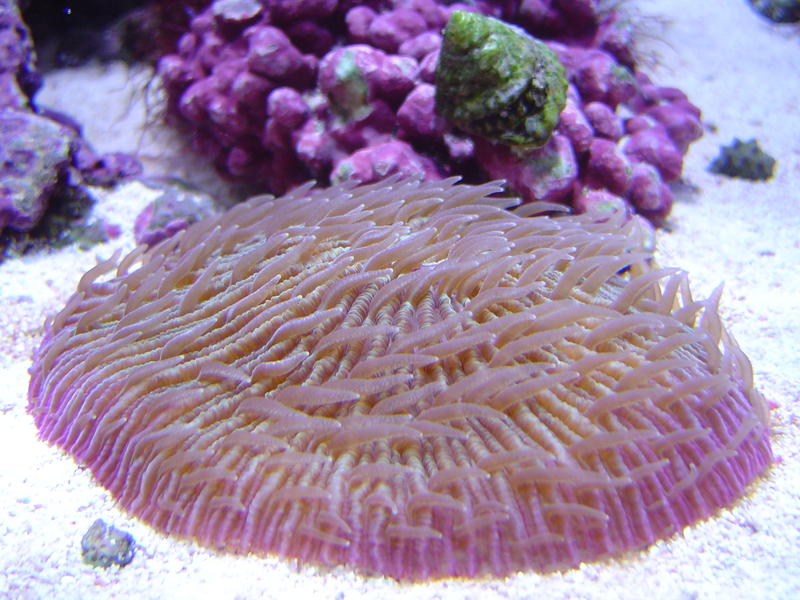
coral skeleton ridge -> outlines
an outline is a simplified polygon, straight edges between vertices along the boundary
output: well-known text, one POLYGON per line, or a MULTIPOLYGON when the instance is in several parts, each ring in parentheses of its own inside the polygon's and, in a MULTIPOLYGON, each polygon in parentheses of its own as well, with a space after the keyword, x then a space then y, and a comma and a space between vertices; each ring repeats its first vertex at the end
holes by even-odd
POLYGON ((496 182, 472 188, 449 180, 423 183, 396 179, 363 187, 298 188, 283 198, 258 197, 196 224, 153 247, 106 260, 87 272, 62 311, 49 320, 32 368, 28 407, 42 436, 84 463, 125 509, 161 531, 231 552, 277 555, 409 580, 558 570, 642 548, 732 504, 772 462, 767 408, 753 385, 750 363, 724 328, 717 313, 720 291, 703 301, 692 298, 684 271, 657 267, 643 249, 640 223, 622 212, 556 217, 530 216, 549 207, 527 203, 512 213, 496 182))

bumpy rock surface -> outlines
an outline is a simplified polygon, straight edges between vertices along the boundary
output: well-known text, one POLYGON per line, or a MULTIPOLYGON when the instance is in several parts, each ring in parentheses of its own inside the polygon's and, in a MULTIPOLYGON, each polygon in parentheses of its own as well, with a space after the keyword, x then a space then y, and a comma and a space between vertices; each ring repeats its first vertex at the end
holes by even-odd
MULTIPOLYGON (((398 171, 432 179, 458 174, 473 182, 502 177, 512 182, 513 191, 527 200, 556 200, 580 207, 599 190, 620 198, 626 205, 658 222, 669 212, 673 196, 666 184, 680 177, 682 158, 690 142, 701 135, 700 113, 678 89, 658 87, 636 69, 635 23, 618 10, 599 10, 597 1, 532 3, 512 2, 441 3, 434 0, 281 2, 261 3, 217 0, 195 15, 173 52, 163 57, 158 66, 168 93, 171 118, 188 126, 193 144, 198 151, 213 158, 222 173, 260 183, 266 189, 279 194, 313 177, 323 183, 349 178, 365 183, 398 171), (474 11, 520 27, 556 56, 566 71, 567 101, 556 122, 555 134, 537 133, 534 137, 543 148, 510 153, 507 143, 520 140, 494 136, 494 145, 486 145, 486 130, 478 131, 454 112, 436 106, 437 86, 448 82, 440 55, 443 28, 456 11, 474 11), (510 155, 502 164, 492 157, 510 155)), ((488 97, 511 99, 511 94, 500 91, 488 97)))
POLYGON ((507 146, 536 148, 545 144, 555 128, 565 104, 567 84, 562 66, 555 54, 543 43, 528 35, 522 30, 492 18, 468 11, 454 11, 445 29, 436 72, 436 111, 461 129, 507 146))
POLYGON ((28 108, 30 98, 39 88, 41 84, 41 79, 35 67, 35 57, 32 40, 29 31, 21 19, 16 3, 12 0, 0 0, 0 110, 28 108))
POLYGON ((148 187, 158 189, 161 193, 138 215, 134 224, 134 233, 135 239, 139 244, 154 245, 163 240, 186 228, 193 223, 214 213, 214 203, 212 197, 199 190, 186 185, 178 181, 147 181, 148 187))
POLYGON ((136 545, 134 539, 130 534, 107 524, 101 519, 97 519, 87 531, 81 541, 81 547, 83 562, 94 567, 101 567, 105 568, 115 565, 122 567, 128 565, 134 558, 136 545))
POLYGON ((124 178, 139 175, 142 167, 136 158, 125 154, 98 155, 81 136, 80 126, 68 117, 36 106, 34 96, 41 83, 30 33, 22 20, 16 3, 9 0, 0 0, 0 233, 6 228, 24 232, 33 229, 44 215, 51 200, 70 195, 83 185, 109 186, 124 178))
POLYGON ((70 163, 70 137, 63 127, 48 119, 27 111, 8 110, 0 112, 0 231, 7 226, 20 231, 29 230, 36 225, 47 207, 48 198, 67 175, 70 163))

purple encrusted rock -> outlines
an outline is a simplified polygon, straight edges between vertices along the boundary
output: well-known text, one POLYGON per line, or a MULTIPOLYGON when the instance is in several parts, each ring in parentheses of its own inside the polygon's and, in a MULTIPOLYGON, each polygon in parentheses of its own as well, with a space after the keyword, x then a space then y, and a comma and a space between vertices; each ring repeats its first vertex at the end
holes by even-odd
POLYGON ((414 88, 419 70, 419 62, 411 56, 387 55, 383 68, 374 73, 377 96, 398 107, 406 95, 414 88))
POLYGON ((572 143, 576 153, 582 153, 588 151, 591 145, 593 138, 593 130, 586 116, 580 106, 580 101, 575 94, 569 94, 567 98, 566 104, 560 115, 558 127, 558 131, 567 137, 572 143))
POLYGON ((261 14, 264 8, 258 0, 215 0, 211 7, 212 13, 217 20, 227 24, 244 25, 254 22, 261 14))
POLYGON ((635 44, 635 20, 619 11, 608 11, 598 29, 594 39, 594 45, 612 55, 621 64, 630 69, 634 69, 636 65, 634 48, 635 44))
POLYGON ((631 162, 646 162, 656 167, 662 179, 666 182, 676 181, 680 176, 682 168, 683 155, 670 138, 665 128, 658 124, 651 127, 641 129, 630 135, 623 137, 620 141, 621 148, 631 162))
POLYGON ((250 176, 257 168, 257 161, 254 152, 248 148, 240 146, 235 146, 227 152, 225 159, 226 167, 229 173, 235 176, 244 177, 250 176))
POLYGON ((104 187, 110 187, 121 181, 137 177, 143 173, 142 163, 134 156, 124 153, 116 153, 96 154, 84 140, 77 138, 72 145, 72 166, 79 171, 83 182, 89 185, 104 187))
POLYGON ((643 114, 637 114, 626 119, 623 124, 623 129, 625 133, 632 134, 649 129, 655 125, 655 120, 643 114))
POLYGON ((294 136, 294 151, 298 157, 312 173, 322 176, 329 171, 334 161, 340 153, 333 138, 327 134, 325 122, 318 118, 313 118, 308 120, 294 136))
POLYGON ((412 10, 419 14, 425 22, 428 28, 434 32, 438 32, 446 23, 449 17, 447 8, 434 0, 397 0, 396 5, 397 8, 412 10))
POLYGON ((168 55, 160 59, 157 66, 157 71, 168 93, 183 89, 201 76, 196 64, 187 62, 181 57, 177 55, 168 55))
POLYGON ((596 135, 610 139, 617 140, 623 136, 623 125, 613 109, 607 105, 601 102, 590 102, 583 106, 583 113, 588 122, 596 135))
POLYGON ((573 76, 574 82, 584 101, 601 101, 612 108, 632 98, 636 92, 635 80, 633 74, 625 67, 616 62, 611 55, 601 50, 591 49, 580 53, 576 63, 576 69, 573 76))
POLYGON ((304 19, 308 19, 325 18, 332 14, 337 8, 337 0, 271 0, 269 3, 272 17, 279 22, 286 22, 304 19))
POLYGON ((334 168, 331 175, 332 182, 338 182, 352 180, 361 183, 368 183, 380 180, 390 175, 396 174, 428 180, 435 180, 441 178, 434 161, 415 152, 411 146, 401 141, 389 141, 384 143, 364 148, 339 161, 334 168))
POLYGON ((538 36, 550 36, 558 32, 568 32, 571 28, 571 21, 555 0, 521 0, 515 13, 516 18, 524 27, 538 36))
POLYGON ((602 138, 596 138, 592 141, 589 153, 586 181, 588 185, 594 188, 604 188, 616 195, 623 196, 627 191, 631 174, 631 165, 623 153, 613 141, 602 138))
POLYGON ((637 211, 647 214, 649 213, 668 214, 672 204, 673 198, 670 188, 663 182, 656 168, 648 163, 641 162, 633 165, 631 172, 629 188, 627 198, 637 211))
POLYGON ((473 138, 469 136, 452 133, 447 133, 443 135, 443 140, 447 149, 449 157, 454 161, 458 163, 462 163, 473 157, 475 152, 475 143, 473 138))
POLYGON ((438 51, 441 47, 442 39, 440 34, 431 31, 427 31, 407 40, 400 45, 398 52, 400 55, 409 56, 421 61, 430 53, 438 51))
POLYGON ((435 83, 435 76, 439 55, 439 50, 435 50, 424 56, 420 62, 419 79, 424 82, 431 83, 435 83))
POLYGON ((66 191, 73 193, 85 185, 111 185, 122 179, 138 175, 141 171, 141 163, 132 155, 117 153, 97 155, 81 136, 80 125, 68 116, 36 105, 34 96, 41 83, 40 75, 36 70, 34 49, 30 34, 22 20, 16 3, 9 0, 0 0, 0 231, 7 227, 20 231, 29 231, 37 225, 45 212, 51 199, 66 191))
POLYGON ((621 197, 603 189, 583 188, 576 196, 573 205, 576 211, 580 213, 591 213, 599 217, 608 216, 621 212, 625 213, 629 218, 631 215, 631 207, 621 197))
POLYGON ((137 243, 152 246, 186 228, 193 223, 214 213, 215 209, 213 200, 211 196, 177 181, 147 181, 147 186, 161 191, 160 195, 147 205, 145 209, 136 217, 134 225, 134 236, 137 243))
POLYGON ((702 126, 699 119, 699 114, 695 114, 693 105, 682 104, 676 102, 656 105, 647 109, 644 114, 653 118, 664 126, 666 133, 682 154, 686 152, 690 143, 702 136, 702 126))
POLYGON ((444 117, 437 114, 435 110, 435 86, 423 82, 415 88, 407 97, 398 110, 397 115, 402 132, 410 138, 426 139, 431 141, 440 139, 448 127, 444 117))
POLYGON ((598 0, 553 0, 553 4, 558 7, 559 11, 567 18, 574 21, 587 23, 595 21, 597 17, 598 5, 598 0))
POLYGON ((314 55, 315 57, 320 58, 331 49, 336 44, 336 40, 332 32, 323 24, 310 21, 303 21, 289 25, 287 29, 287 34, 299 50, 305 53, 314 55))
POLYGON ((217 94, 207 102, 206 110, 207 116, 211 124, 215 125, 223 129, 229 134, 236 136, 243 136, 249 129, 249 123, 246 114, 240 110, 239 104, 233 99, 221 94, 217 94))
POLYGON ((318 80, 319 89, 327 98, 333 108, 349 118, 363 116, 371 111, 370 101, 373 95, 374 78, 367 75, 381 68, 385 61, 386 56, 382 51, 363 44, 359 44, 336 49, 327 54, 320 62, 318 80))
POLYGON ((396 53, 401 45, 411 39, 425 32, 427 25, 423 17, 414 10, 404 9, 397 9, 379 15, 371 21, 368 31, 369 41, 375 46, 389 53, 396 53))
POLYGON ((300 93, 295 89, 288 87, 282 87, 274 90, 270 93, 267 99, 267 113, 270 119, 275 122, 277 126, 283 129, 290 130, 299 128, 306 120, 310 114, 310 108, 300 93))
POLYGON ((375 100, 372 104, 372 111, 361 119, 345 120, 335 118, 327 120, 327 130, 329 135, 336 143, 339 150, 345 152, 350 152, 363 147, 375 145, 395 138, 398 126, 396 113, 387 103, 381 100, 375 100))
POLYGON ((49 197, 64 182, 71 165, 70 148, 75 136, 70 129, 44 117, 28 112, 7 109, 0 112, 0 231, 6 227, 21 231, 28 231, 36 225, 46 210, 49 197))
POLYGON ((658 86, 637 70, 634 42, 637 23, 620 7, 601 8, 598 0, 533 0, 450 2, 439 0, 340 0, 278 0, 255 7, 252 0, 217 0, 194 16, 173 54, 163 57, 158 68, 168 93, 170 114, 192 125, 192 146, 209 156, 224 174, 240 176, 277 194, 312 177, 324 184, 347 177, 371 182, 382 171, 429 173, 432 178, 459 173, 473 182, 501 176, 526 200, 550 199, 574 206, 583 193, 609 191, 653 219, 672 201, 662 186, 680 176, 682 158, 691 142, 702 133, 699 112, 680 90, 658 86), (540 152, 520 157, 508 148, 489 149, 432 110, 443 30, 452 13, 459 10, 482 13, 522 27, 545 42, 561 60, 568 78, 568 99, 553 137, 540 152), (631 187, 631 170, 638 164, 650 166, 658 181, 631 187))
POLYGON ((197 54, 200 66, 206 71, 211 71, 217 63, 233 58, 238 58, 240 53, 232 51, 234 49, 225 44, 225 40, 215 32, 210 32, 203 37, 198 49, 197 54))
POLYGON ((349 34, 350 39, 355 43, 365 43, 369 41, 369 36, 370 26, 373 20, 377 17, 377 13, 369 7, 365 6, 357 6, 350 9, 347 13, 345 19, 349 34))
POLYGON ((228 95, 231 100, 236 103, 243 109, 250 122, 264 118, 264 97, 274 89, 274 83, 268 79, 257 75, 248 71, 242 71, 233 79, 228 90, 228 95))
POLYGON ((317 59, 312 55, 303 55, 292 43, 282 30, 271 26, 261 26, 248 29, 245 35, 249 48, 247 63, 249 69, 276 82, 300 86, 307 86, 311 84, 315 75, 317 59))
POLYGON ((0 110, 9 109, 21 110, 29 107, 31 99, 41 85, 41 77, 36 69, 34 48, 30 32, 22 20, 16 3, 11 0, 0 0, 0 110))
POLYGON ((193 124, 200 125, 206 122, 208 105, 216 96, 220 91, 217 87, 217 82, 211 78, 205 78, 194 82, 179 96, 178 109, 181 116, 193 124))
POLYGON ((318 82, 319 88, 335 109, 348 119, 359 119, 372 111, 372 103, 378 98, 394 102, 404 97, 414 86, 414 64, 407 61, 414 61, 408 57, 403 61, 397 60, 378 49, 362 44, 357 44, 336 49, 325 55, 320 62, 318 82))
POLYGON ((527 202, 538 201, 561 201, 571 196, 578 178, 578 165, 572 145, 566 136, 555 133, 544 146, 519 155, 505 146, 479 141, 476 145, 476 155, 481 165, 492 179, 505 179, 512 191, 527 202))

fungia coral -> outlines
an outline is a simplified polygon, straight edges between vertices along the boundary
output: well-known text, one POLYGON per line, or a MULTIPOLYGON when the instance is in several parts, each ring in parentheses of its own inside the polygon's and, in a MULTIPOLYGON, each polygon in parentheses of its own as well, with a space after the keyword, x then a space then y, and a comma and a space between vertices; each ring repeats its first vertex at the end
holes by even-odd
POLYGON ((525 205, 519 215, 504 209, 516 201, 495 197, 497 183, 471 188, 448 180, 424 183, 394 180, 362 187, 298 188, 285 198, 258 197, 194 225, 150 249, 140 247, 121 260, 116 255, 87 272, 63 310, 50 320, 30 373, 29 409, 43 438, 62 447, 88 468, 126 509, 162 531, 234 552, 271 553, 410 580, 452 576, 506 575, 519 570, 552 571, 642 548, 732 504, 771 463, 767 407, 753 385, 750 363, 719 321, 719 290, 705 301, 692 298, 684 271, 657 267, 643 249, 639 219, 627 220, 624 213, 526 218, 551 206, 525 205))

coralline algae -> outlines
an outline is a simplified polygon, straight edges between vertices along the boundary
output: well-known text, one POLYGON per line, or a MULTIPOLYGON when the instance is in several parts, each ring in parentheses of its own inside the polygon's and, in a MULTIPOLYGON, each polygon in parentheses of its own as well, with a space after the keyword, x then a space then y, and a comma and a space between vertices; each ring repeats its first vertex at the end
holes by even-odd
POLYGON ((122 154, 97 155, 81 136, 80 127, 69 117, 36 106, 34 96, 41 84, 41 77, 36 68, 36 58, 30 33, 22 20, 16 3, 10 0, 0 0, 0 233, 6 228, 21 231, 29 231, 39 223, 51 200, 66 191, 74 191, 84 185, 110 185, 122 178, 140 174, 141 166, 134 157, 122 154))
POLYGON ((311 178, 324 183, 350 178, 366 183, 397 172, 433 179, 458 174, 473 182, 502 177, 525 200, 556 200, 579 207, 598 190, 622 199, 627 205, 657 222, 669 212, 673 196, 666 184, 678 178, 688 144, 701 135, 700 113, 679 90, 657 86, 637 70, 633 45, 635 24, 617 9, 600 10, 596 1, 539 3, 519 2, 438 3, 433 0, 399 0, 395 2, 238 2, 217 0, 195 15, 173 52, 161 58, 159 69, 169 96, 169 112, 174 120, 189 125, 194 148, 212 158, 223 173, 253 182, 279 194, 311 178), (536 144, 542 148, 510 151, 509 139, 478 130, 437 101, 437 86, 449 81, 440 56, 443 28, 456 11, 470 11, 503 20, 537 37, 557 56, 566 71, 567 99, 552 136, 536 134, 536 144))

